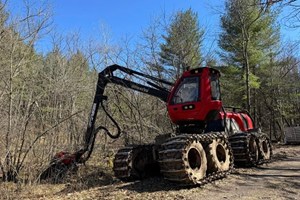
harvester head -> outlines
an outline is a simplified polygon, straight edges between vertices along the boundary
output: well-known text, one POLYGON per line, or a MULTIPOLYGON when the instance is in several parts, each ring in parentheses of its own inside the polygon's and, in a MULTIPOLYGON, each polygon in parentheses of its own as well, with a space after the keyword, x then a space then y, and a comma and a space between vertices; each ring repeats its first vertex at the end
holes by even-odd
POLYGON ((55 154, 55 155, 51 160, 49 166, 42 172, 40 176, 40 180, 50 179, 56 182, 62 179, 69 172, 76 172, 78 168, 78 163, 80 163, 81 156, 84 154, 83 150, 79 150, 78 152, 72 153, 64 151, 59 152, 55 154))

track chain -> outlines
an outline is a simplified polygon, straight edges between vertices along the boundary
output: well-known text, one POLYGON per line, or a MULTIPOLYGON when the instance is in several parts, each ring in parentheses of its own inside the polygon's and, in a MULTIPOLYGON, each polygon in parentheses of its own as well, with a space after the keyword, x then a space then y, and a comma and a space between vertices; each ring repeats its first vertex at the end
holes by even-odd
POLYGON ((224 133, 210 133, 206 134, 187 134, 179 135, 168 140, 161 146, 161 150, 159 152, 159 159, 160 167, 165 179, 176 182, 189 185, 193 184, 202 185, 211 182, 215 180, 220 179, 226 177, 230 173, 233 168, 233 158, 231 149, 227 137, 224 133), (203 147, 204 147, 211 143, 215 139, 219 139, 217 138, 223 139, 227 144, 229 150, 230 158, 230 166, 229 170, 225 171, 221 171, 209 173, 207 173, 205 177, 201 179, 197 179, 197 178, 188 173, 188 167, 184 163, 184 154, 188 153, 186 152, 185 147, 195 141, 201 143, 203 147))
POLYGON ((116 177, 121 180, 129 181, 146 178, 146 177, 158 174, 159 170, 158 164, 156 158, 157 156, 155 152, 157 147, 154 145, 148 144, 150 145, 137 145, 127 146, 123 148, 119 149, 115 156, 113 164, 113 170, 116 177))
MULTIPOLYGON (((256 166, 269 161, 267 160, 262 159, 260 155, 262 155, 262 149, 260 145, 259 139, 261 139, 262 135, 258 136, 257 137, 257 133, 250 133, 244 132, 242 133, 238 133, 233 135, 229 137, 230 146, 231 146, 234 158, 234 164, 237 166, 245 166, 249 167, 256 166), (250 151, 249 142, 251 137, 254 137, 258 147, 259 155, 258 160, 253 159, 254 156, 252 155, 250 151)), ((270 144, 269 148, 270 146, 271 156, 272 154, 272 149, 270 144)))
POLYGON ((113 169, 115 176, 116 177, 121 180, 128 180, 134 178, 134 175, 131 173, 132 169, 132 160, 133 152, 138 148, 134 146, 128 146, 118 150, 117 154, 115 156, 113 164, 113 169))

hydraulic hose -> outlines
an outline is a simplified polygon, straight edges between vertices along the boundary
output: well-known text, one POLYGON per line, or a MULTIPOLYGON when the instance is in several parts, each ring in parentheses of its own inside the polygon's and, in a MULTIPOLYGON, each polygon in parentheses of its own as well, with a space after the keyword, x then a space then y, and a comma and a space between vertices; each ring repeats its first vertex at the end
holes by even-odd
POLYGON ((108 113, 103 104, 103 102, 102 100, 100 104, 103 110, 108 117, 113 123, 116 126, 117 130, 117 134, 112 134, 106 127, 102 126, 97 127, 93 132, 91 136, 91 138, 89 142, 86 146, 85 149, 79 150, 76 155, 77 155, 78 159, 77 160, 78 163, 85 163, 90 157, 92 152, 93 152, 96 136, 99 131, 104 130, 105 132, 110 138, 115 139, 119 138, 121 133, 121 129, 120 127, 113 117, 108 113), (88 152, 86 157, 82 158, 80 157, 86 152, 88 152))
POLYGON ((104 130, 109 137, 113 139, 115 139, 119 138, 121 133, 121 129, 118 124, 114 119, 107 111, 104 106, 102 100, 100 104, 102 108, 105 113, 113 123, 116 126, 117 130, 117 134, 115 135, 111 134, 109 130, 106 128, 102 126, 100 126, 96 129, 94 130, 97 132, 102 129, 103 130, 104 130))

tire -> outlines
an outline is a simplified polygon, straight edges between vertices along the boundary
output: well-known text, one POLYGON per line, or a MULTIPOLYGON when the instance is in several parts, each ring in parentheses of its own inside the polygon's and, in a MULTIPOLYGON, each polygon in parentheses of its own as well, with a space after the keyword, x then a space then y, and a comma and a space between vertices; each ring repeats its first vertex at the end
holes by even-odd
POLYGON ((270 160, 271 158, 271 145, 270 141, 267 137, 263 136, 260 140, 260 146, 259 144, 260 150, 260 159, 262 159, 264 161, 270 160))
POLYGON ((185 167, 190 179, 194 180, 198 180, 202 179, 206 176, 207 166, 207 161, 206 154, 200 142, 194 141, 189 145, 187 145, 184 151, 183 158, 185 167))
POLYGON ((230 169, 230 152, 228 147, 224 140, 220 139, 215 139, 205 148, 207 158, 208 166, 208 172, 226 171, 230 169))
POLYGON ((254 135, 251 135, 249 141, 249 148, 250 160, 251 158, 250 162, 254 165, 256 165, 258 163, 259 157, 259 147, 257 139, 254 135))

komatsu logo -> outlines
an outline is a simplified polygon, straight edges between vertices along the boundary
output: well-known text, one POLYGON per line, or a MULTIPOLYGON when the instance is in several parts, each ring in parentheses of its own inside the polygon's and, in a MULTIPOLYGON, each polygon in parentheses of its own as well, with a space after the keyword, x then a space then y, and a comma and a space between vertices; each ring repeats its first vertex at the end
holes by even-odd
POLYGON ((144 88, 137 86, 139 85, 131 84, 131 88, 134 89, 135 89, 142 92, 148 93, 149 90, 145 88, 144 88))

